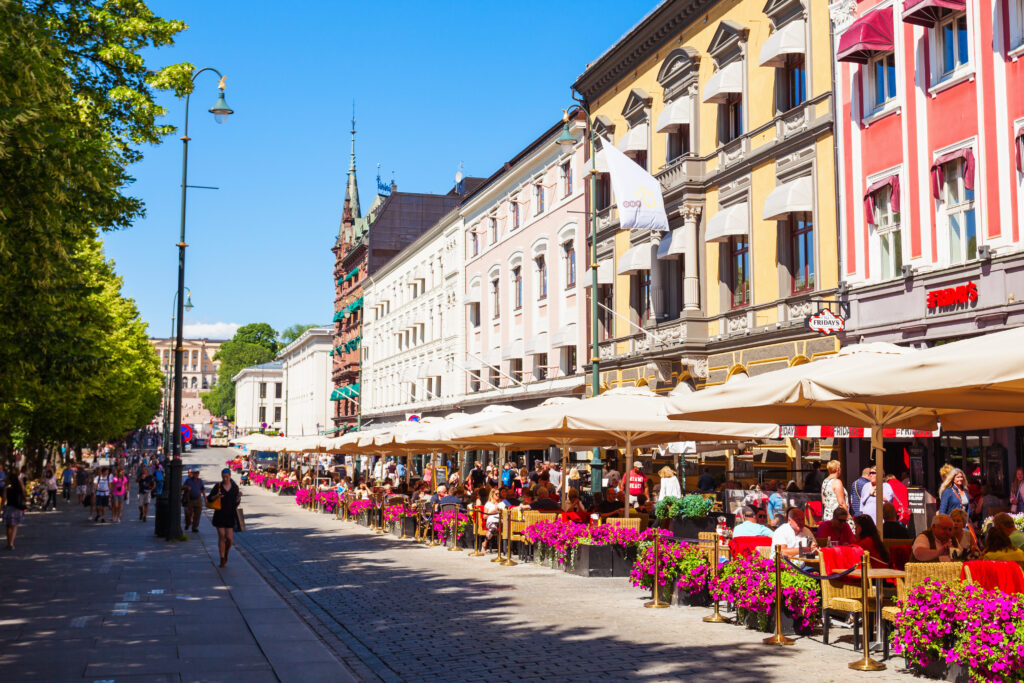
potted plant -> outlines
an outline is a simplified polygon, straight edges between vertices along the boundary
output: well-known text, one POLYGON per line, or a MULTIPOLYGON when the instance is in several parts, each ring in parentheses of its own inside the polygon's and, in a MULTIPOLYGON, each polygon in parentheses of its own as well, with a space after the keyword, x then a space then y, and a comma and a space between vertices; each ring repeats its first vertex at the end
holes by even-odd
POLYGON ((433 528, 437 538, 442 544, 446 544, 449 538, 454 534, 454 539, 457 543, 470 527, 470 519, 464 512, 456 510, 447 510, 447 511, 436 514, 433 520, 433 528))
POLYGON ((706 607, 712 603, 709 588, 709 582, 711 574, 711 565, 706 553, 702 552, 699 548, 688 546, 679 562, 679 577, 677 583, 677 601, 679 605, 706 607))
POLYGON ((632 568, 641 535, 636 530, 608 525, 594 527, 585 527, 585 533, 577 539, 571 562, 567 563, 566 570, 578 575, 588 577, 628 577, 632 568))
POLYGON ((700 532, 714 532, 719 516, 724 516, 727 524, 731 524, 733 515, 723 513, 711 514, 715 502, 698 494, 687 494, 681 498, 675 497, 667 497, 658 503, 655 508, 655 515, 660 519, 669 519, 669 528, 675 537, 686 539, 697 539, 700 532))
POLYGON ((630 574, 630 581, 636 587, 651 591, 657 589, 660 600, 670 603, 679 578, 681 559, 690 547, 686 544, 672 541, 668 531, 657 529, 649 529, 642 534, 637 553, 637 557, 630 574), (655 547, 653 539, 654 532, 662 535, 662 539, 658 546, 657 561, 655 563, 655 547))
POLYGON ((358 524, 368 527, 370 523, 369 513, 373 503, 367 499, 356 499, 350 503, 349 510, 351 516, 355 517, 358 524))
POLYGON ((384 524, 390 529, 393 534, 411 536, 415 533, 415 529, 414 510, 406 505, 401 503, 386 506, 383 511, 384 524))

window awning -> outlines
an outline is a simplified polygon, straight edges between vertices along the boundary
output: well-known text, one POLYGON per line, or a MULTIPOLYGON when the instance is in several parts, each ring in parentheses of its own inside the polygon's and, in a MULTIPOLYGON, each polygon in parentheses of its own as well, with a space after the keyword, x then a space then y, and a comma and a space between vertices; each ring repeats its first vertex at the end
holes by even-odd
POLYGON ((966 0, 905 0, 902 18, 904 22, 931 28, 938 22, 950 14, 966 10, 966 0))
POLYGON ((432 361, 420 364, 417 376, 419 378, 437 377, 444 374, 444 367, 442 362, 437 360, 432 360, 432 361))
POLYGON ((642 270, 651 270, 651 246, 649 242, 644 242, 627 250, 618 261, 617 274, 620 275, 628 274, 642 270))
POLYGON ((683 228, 676 228, 663 236, 658 248, 657 259, 664 259, 670 258, 686 252, 686 247, 683 234, 683 228))
POLYGON ((502 352, 502 360, 507 360, 521 358, 524 356, 524 344, 522 338, 511 342, 503 347, 502 352))
POLYGON ((900 211, 900 187, 898 173, 893 175, 883 178, 871 184, 866 188, 864 197, 865 205, 865 214, 868 224, 874 224, 874 215, 875 205, 874 194, 885 187, 890 187, 890 205, 894 213, 900 211))
POLYGON ((661 133, 670 132, 674 126, 683 125, 689 125, 691 122, 691 113, 692 105, 690 97, 684 96, 678 98, 671 102, 666 104, 664 110, 658 115, 656 132, 661 133))
POLYGON ((498 346, 489 350, 486 356, 485 361, 489 366, 497 367, 500 363, 501 359, 501 350, 498 346))
POLYGON ((747 236, 749 232, 749 206, 746 201, 722 208, 713 216, 709 220, 705 238, 706 242, 723 241, 733 236, 747 236))
POLYGON ((534 333, 525 343, 524 350, 525 355, 534 355, 540 353, 546 353, 549 347, 548 342, 548 336, 547 332, 534 333))
POLYGON ((707 103, 726 103, 732 94, 742 94, 743 74, 743 60, 736 60, 719 69, 714 73, 705 86, 703 101, 707 103))
MULTIPOLYGON (((613 266, 613 259, 603 259, 598 262, 598 285, 605 285, 614 283, 615 272, 613 266)), ((588 277, 585 278, 584 287, 590 287, 592 281, 588 271, 588 277)))
POLYGON ((648 124, 645 122, 629 128, 626 132, 623 137, 619 142, 617 146, 620 151, 624 152, 643 151, 647 151, 648 147, 648 124))
POLYGON ((577 328, 576 323, 570 323, 561 326, 552 338, 551 345, 552 349, 570 346, 575 346, 577 343, 577 328))
POLYGON ((975 159, 972 148, 967 147, 944 154, 936 158, 931 167, 931 181, 933 197, 938 200, 941 196, 941 190, 943 182, 943 165, 960 159, 964 159, 963 171, 964 187, 969 190, 974 189, 974 179, 975 159))
POLYGON ((876 54, 894 51, 894 43, 893 9, 891 5, 880 9, 866 13, 854 22, 840 37, 837 57, 838 61, 866 64, 876 54))
POLYGON ((481 303, 481 288, 479 283, 476 283, 470 287, 463 299, 463 305, 477 304, 481 303))
POLYGON ((795 20, 786 24, 770 35, 761 50, 759 60, 760 66, 779 67, 784 67, 786 56, 792 54, 806 54, 806 43, 805 39, 806 25, 805 20, 795 20))
POLYGON ((418 378, 418 366, 412 366, 410 365, 403 369, 400 375, 400 382, 406 382, 415 383, 418 378))
POLYGON ((791 213, 813 211, 814 201, 813 183, 810 177, 804 177, 779 185, 770 193, 765 202, 762 216, 763 220, 783 220, 791 213))

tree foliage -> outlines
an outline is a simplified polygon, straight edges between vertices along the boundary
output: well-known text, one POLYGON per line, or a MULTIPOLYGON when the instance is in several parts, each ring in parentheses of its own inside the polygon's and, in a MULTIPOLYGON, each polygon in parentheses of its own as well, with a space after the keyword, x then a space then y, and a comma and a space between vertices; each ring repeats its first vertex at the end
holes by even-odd
POLYGON ((139 0, 67 0, 57 3, 29 0, 0 0, 0 187, 0 320, 0 455, 22 440, 30 451, 62 440, 78 445, 117 437, 149 422, 158 407, 152 391, 159 388, 159 370, 134 303, 123 297, 112 264, 103 258, 99 235, 106 230, 125 228, 145 213, 142 202, 126 192, 133 181, 126 168, 141 158, 140 145, 158 142, 173 129, 157 121, 164 112, 154 99, 154 89, 169 89, 180 95, 191 89, 191 65, 179 64, 152 72, 139 54, 144 48, 170 45, 185 24, 157 17, 139 0))
POLYGON ((300 337, 307 331, 317 326, 314 324, 294 324, 281 332, 280 338, 284 345, 290 344, 291 343, 300 337))
POLYGON ((252 323, 238 328, 232 339, 222 344, 214 358, 220 362, 217 382, 211 391, 203 396, 204 406, 213 414, 234 420, 235 388, 232 380, 242 369, 274 360, 281 344, 277 341, 278 333, 268 323, 252 323))

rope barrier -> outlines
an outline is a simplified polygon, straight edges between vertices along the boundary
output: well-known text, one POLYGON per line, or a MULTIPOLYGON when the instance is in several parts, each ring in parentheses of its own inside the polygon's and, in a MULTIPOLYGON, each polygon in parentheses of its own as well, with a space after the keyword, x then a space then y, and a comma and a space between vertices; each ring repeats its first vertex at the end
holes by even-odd
POLYGON ((790 558, 783 556, 782 559, 793 569, 803 575, 815 580, 824 581, 832 581, 844 578, 853 572, 858 570, 859 566, 854 566, 844 571, 835 573, 828 575, 821 575, 820 573, 812 571, 803 566, 796 565, 790 558))

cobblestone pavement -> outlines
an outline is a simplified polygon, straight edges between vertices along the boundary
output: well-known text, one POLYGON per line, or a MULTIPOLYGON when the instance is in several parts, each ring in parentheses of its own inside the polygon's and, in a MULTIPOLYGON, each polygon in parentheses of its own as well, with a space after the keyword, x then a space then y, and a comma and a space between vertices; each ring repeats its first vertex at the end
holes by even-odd
MULTIPOLYGON (((630 586, 626 579, 586 579, 531 564, 503 567, 484 559, 421 545, 297 508, 293 500, 252 486, 246 489, 243 504, 249 531, 239 535, 241 546, 261 572, 306 614, 306 620, 362 680, 397 681, 487 679, 490 683, 529 679, 645 681, 720 680, 735 683, 761 681, 915 681, 898 658, 889 659, 887 672, 863 673, 850 670, 846 664, 859 658, 851 649, 849 630, 838 629, 840 644, 823 645, 819 637, 799 639, 794 647, 778 648, 762 645, 763 635, 731 625, 704 624, 701 620, 709 610, 683 607, 647 611, 641 605, 650 596, 630 586)), ((202 456, 221 466, 225 458, 212 451, 202 456)))

